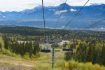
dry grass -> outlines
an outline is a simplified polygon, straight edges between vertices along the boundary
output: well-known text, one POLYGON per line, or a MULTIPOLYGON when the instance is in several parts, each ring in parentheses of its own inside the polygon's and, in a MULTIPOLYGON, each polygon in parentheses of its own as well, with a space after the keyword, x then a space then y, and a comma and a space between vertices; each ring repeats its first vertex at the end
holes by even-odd
POLYGON ((3 47, 4 47, 4 43, 2 37, 0 35, 0 43, 2 46, 3 47))
MULTIPOLYGON (((51 55, 53 54, 49 53, 48 54, 46 53, 40 53, 40 57, 31 59, 24 59, 20 57, 13 57, 4 55, 0 55, 0 70, 52 70, 51 67, 51 57, 52 59, 51 55)), ((56 52, 55 57, 56 55, 55 60, 55 66, 54 70, 105 70, 105 67, 103 66, 101 66, 97 64, 92 64, 91 62, 85 63, 80 63, 72 60, 68 62, 65 62, 63 59, 63 53, 61 52, 56 52)))
POLYGON ((65 64, 65 68, 69 69, 70 70, 105 70, 105 67, 103 66, 98 65, 100 64, 93 64, 90 62, 85 63, 81 63, 71 60, 70 62, 66 62, 65 64))

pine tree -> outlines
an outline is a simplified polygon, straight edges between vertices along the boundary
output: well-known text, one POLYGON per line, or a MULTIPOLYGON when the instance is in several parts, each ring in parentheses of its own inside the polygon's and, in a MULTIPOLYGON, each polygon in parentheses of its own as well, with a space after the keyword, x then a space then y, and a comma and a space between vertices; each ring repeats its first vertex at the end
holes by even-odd
POLYGON ((105 65, 105 46, 103 46, 102 49, 101 58, 102 56, 102 64, 105 65))

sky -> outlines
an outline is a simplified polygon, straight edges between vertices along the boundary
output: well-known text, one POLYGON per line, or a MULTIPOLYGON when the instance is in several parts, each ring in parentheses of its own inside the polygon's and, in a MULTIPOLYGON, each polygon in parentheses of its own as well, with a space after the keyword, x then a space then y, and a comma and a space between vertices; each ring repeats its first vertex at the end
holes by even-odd
MULTIPOLYGON (((0 11, 4 12, 7 11, 17 11, 17 12, 27 9, 31 9, 36 7, 40 5, 41 5, 41 0, 0 0, 0 11)), ((55 6, 60 5, 60 4, 65 2, 65 0, 44 0, 44 5, 47 6, 55 6)), ((81 6, 88 0, 68 0, 67 3, 72 6, 81 6)), ((88 4, 86 5, 97 4, 105 4, 105 0, 90 0, 88 4)))

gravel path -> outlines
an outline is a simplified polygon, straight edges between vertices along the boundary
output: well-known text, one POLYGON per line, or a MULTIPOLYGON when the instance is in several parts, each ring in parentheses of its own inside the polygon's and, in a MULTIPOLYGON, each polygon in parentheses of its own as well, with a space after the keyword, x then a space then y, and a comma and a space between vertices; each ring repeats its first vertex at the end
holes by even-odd
POLYGON ((19 65, 15 66, 15 65, 4 64, 0 63, 0 70, 34 70, 30 67, 20 66, 19 65))

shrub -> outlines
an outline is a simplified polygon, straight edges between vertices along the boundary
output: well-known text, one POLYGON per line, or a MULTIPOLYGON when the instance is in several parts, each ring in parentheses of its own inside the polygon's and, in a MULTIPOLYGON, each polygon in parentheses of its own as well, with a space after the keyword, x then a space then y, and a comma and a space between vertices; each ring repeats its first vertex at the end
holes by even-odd
POLYGON ((66 62, 65 64, 67 65, 64 67, 70 70, 105 70, 105 67, 103 66, 98 65, 100 64, 92 64, 92 62, 83 63, 79 62, 81 63, 71 60, 73 61, 66 62))

